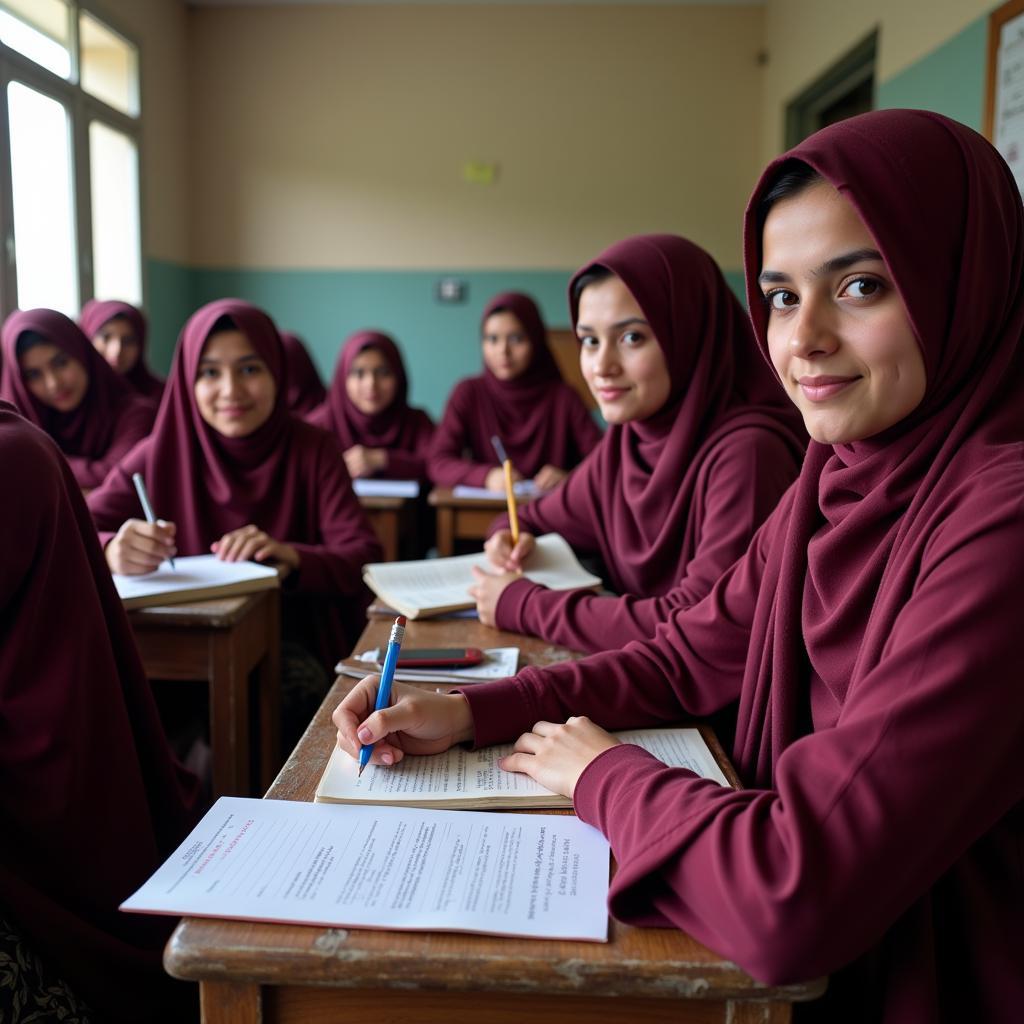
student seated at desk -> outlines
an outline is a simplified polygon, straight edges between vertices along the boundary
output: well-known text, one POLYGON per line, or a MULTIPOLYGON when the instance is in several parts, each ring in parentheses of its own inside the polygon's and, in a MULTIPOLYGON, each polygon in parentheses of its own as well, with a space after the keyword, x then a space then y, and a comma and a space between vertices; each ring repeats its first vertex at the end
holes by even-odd
POLYGON ((152 401, 136 394, 107 364, 74 322, 57 310, 35 309, 15 312, 7 318, 2 331, 3 370, 0 374, 0 397, 11 403, 31 422, 43 429, 55 440, 67 460, 81 488, 96 488, 115 464, 151 429, 157 408, 152 401))
POLYGON ((287 406, 293 415, 304 417, 315 409, 325 400, 326 391, 315 366, 302 340, 294 333, 282 331, 280 335, 285 353, 288 383, 286 397, 287 406))
POLYGON ((610 426, 600 445, 559 489, 519 510, 520 539, 514 549, 505 516, 485 545, 496 574, 476 573, 475 595, 482 622, 587 652, 605 650, 650 637, 673 610, 697 603, 747 547, 753 535, 797 475, 806 440, 796 412, 767 363, 758 354, 747 317, 712 258, 693 243, 674 235, 641 235, 614 244, 576 274, 570 285, 570 314, 581 345, 581 369, 610 426), (551 591, 516 574, 532 548, 534 535, 560 533, 580 555, 600 555, 617 598, 584 591, 551 591))
POLYGON ((305 691, 294 699, 285 692, 285 734, 289 734, 289 706, 298 719, 314 699, 322 699, 337 659, 348 653, 359 633, 369 596, 361 577, 362 564, 380 559, 381 549, 354 493, 335 438, 286 411, 284 353, 275 326, 266 314, 242 300, 222 299, 200 308, 184 326, 176 351, 160 417, 154 430, 88 499, 112 571, 129 575, 152 571, 173 554, 196 555, 213 552, 227 561, 251 560, 278 563, 283 575, 285 661, 284 687, 292 680, 305 691), (142 473, 154 510, 163 522, 151 525, 141 519, 132 474, 142 473))
POLYGON ((523 294, 510 292, 496 295, 487 305, 481 321, 483 374, 460 381, 452 391, 434 439, 428 472, 435 484, 446 487, 466 485, 504 492, 504 473, 491 439, 499 437, 513 465, 513 479, 532 479, 542 492, 554 488, 600 441, 602 434, 577 393, 562 378, 548 345, 546 329, 533 299, 523 294))
POLYGON ((51 440, 0 401, 0 475, 17 486, 17 497, 0 503, 0 534, 6 539, 0 566, 0 907, 0 918, 9 926, 0 932, 0 1020, 78 1020, 59 1011, 75 1011, 94 1021, 185 1021, 198 1018, 194 987, 173 980, 162 971, 161 952, 176 921, 172 919, 119 914, 117 908, 172 852, 199 815, 197 781, 174 760, 164 735, 121 602, 116 593, 76 480, 51 440))
POLYGON ((349 474, 354 478, 374 477, 401 480, 426 480, 426 461, 435 426, 426 412, 408 405, 408 383, 400 351, 392 338, 380 332, 365 330, 351 334, 341 349, 326 401, 307 417, 308 421, 333 433, 340 442, 349 474))
POLYGON ((932 112, 890 110, 854 117, 820 131, 768 166, 748 206, 745 227, 747 288, 758 344, 771 359, 813 438, 798 480, 740 558, 699 605, 675 612, 651 640, 446 696, 398 688, 396 705, 372 716, 374 681, 362 682, 334 713, 344 750, 372 740, 377 762, 470 740, 481 746, 518 736, 517 751, 502 764, 574 799, 577 814, 607 834, 619 866, 611 887, 611 912, 633 925, 680 927, 763 982, 782 983, 832 975, 823 1000, 800 1007, 801 1021, 1017 1023, 1024 1005, 1024 771, 1024 726, 1021 581, 1024 576, 1024 210, 1013 175, 991 144, 969 129, 932 112), (704 715, 737 700, 740 721, 732 760, 749 789, 730 790, 663 763, 604 732, 704 715))
POLYGON ((159 403, 164 387, 164 380, 152 372, 146 363, 147 321, 141 310, 128 302, 92 299, 84 305, 79 316, 79 326, 111 368, 127 382, 135 392, 159 403))

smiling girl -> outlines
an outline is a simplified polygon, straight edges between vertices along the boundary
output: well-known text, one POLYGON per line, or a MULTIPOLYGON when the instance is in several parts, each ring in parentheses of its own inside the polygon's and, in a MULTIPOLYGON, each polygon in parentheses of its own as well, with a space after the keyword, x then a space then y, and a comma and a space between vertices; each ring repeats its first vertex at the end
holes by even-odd
POLYGON ((354 478, 375 477, 391 479, 426 480, 426 462, 434 426, 426 412, 408 405, 408 383, 400 351, 392 338, 380 332, 365 330, 352 334, 342 346, 326 402, 307 417, 308 421, 333 433, 341 444, 349 473, 354 478))
POLYGON ((747 209, 745 231, 747 288, 758 342, 801 411, 813 439, 799 478, 741 558, 698 605, 674 614, 648 642, 448 696, 399 690, 396 706, 372 716, 374 687, 363 681, 335 712, 341 746, 355 756, 361 742, 375 742, 374 759, 398 760, 407 737, 432 750, 466 739, 483 745, 521 735, 504 765, 573 798, 578 815, 608 835, 619 866, 611 887, 611 912, 631 924, 680 927, 767 983, 832 976, 824 999, 801 1008, 801 1019, 834 1022, 1016 1022, 1024 1002, 1024 775, 1019 768, 1024 732, 1021 580, 1024 576, 1024 209, 1011 171, 982 136, 935 113, 893 110, 868 114, 826 128, 768 167, 747 209), (663 763, 604 732, 708 714, 738 700, 739 722, 733 757, 746 789, 732 790, 663 763))
POLYGON ((542 492, 554 488, 601 440, 601 432, 576 392, 563 380, 548 346, 547 332, 535 303, 526 295, 510 292, 495 296, 485 308, 481 323, 481 346, 485 372, 459 382, 451 394, 434 438, 429 468, 430 478, 440 486, 470 485, 504 492, 504 474, 490 439, 499 437, 512 463, 514 480, 531 479, 542 492))
POLYGON ((748 545, 751 537, 797 474, 804 441, 797 418, 779 384, 758 355, 746 316, 711 257, 692 243, 673 235, 644 235, 618 242, 577 273, 570 284, 570 311, 581 346, 581 369, 610 427, 603 441, 563 488, 524 507, 519 514, 522 533, 515 550, 505 523, 489 539, 485 549, 499 574, 476 573, 475 595, 482 622, 586 651, 604 650, 648 637, 673 610, 696 603, 748 545), (582 555, 600 554, 617 597, 549 590, 516 574, 532 549, 535 535, 557 531, 582 555))
POLYGON ((91 489, 100 485, 112 467, 150 430, 156 411, 155 404, 132 391, 95 350, 80 329, 65 315, 46 308, 15 312, 3 323, 0 397, 14 404, 27 419, 47 432, 58 444, 82 489, 91 489))
POLYGON ((169 556, 213 553, 227 561, 252 560, 277 564, 283 574, 284 641, 316 657, 326 680, 337 658, 348 652, 360 629, 367 597, 360 566, 379 557, 381 550, 356 498, 335 440, 327 433, 292 417, 285 407, 286 374, 283 348, 274 324, 264 312, 240 300, 223 299, 200 308, 185 325, 176 350, 164 402, 152 436, 134 450, 88 500, 112 572, 127 574, 149 573, 169 556), (153 525, 142 520, 131 477, 136 471, 144 475, 153 507, 164 519, 153 525))

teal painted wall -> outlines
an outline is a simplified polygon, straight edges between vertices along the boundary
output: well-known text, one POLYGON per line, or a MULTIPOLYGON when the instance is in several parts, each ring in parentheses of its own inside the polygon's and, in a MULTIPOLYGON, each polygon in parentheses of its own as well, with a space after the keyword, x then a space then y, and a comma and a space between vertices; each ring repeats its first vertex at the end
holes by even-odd
MULTIPOLYGON (((152 366, 166 372, 176 337, 186 318, 201 304, 225 296, 243 297, 267 310, 281 328, 294 331, 304 338, 326 382, 333 369, 338 346, 350 332, 369 326, 392 333, 404 351, 410 376, 412 401, 438 417, 454 381, 479 371, 478 327, 481 310, 491 295, 503 290, 522 290, 536 297, 548 325, 567 325, 566 285, 572 270, 556 271, 356 271, 244 270, 192 268, 152 259, 147 264, 152 366), (433 293, 441 276, 457 277, 467 283, 467 300, 460 304, 440 304, 433 293)), ((980 130, 983 113, 987 17, 978 19, 933 52, 877 87, 878 107, 914 107, 937 110, 980 130)), ((723 272, 732 289, 744 302, 743 273, 735 268, 723 272)))
POLYGON ((986 16, 975 21, 934 51, 885 82, 878 84, 876 99, 878 108, 908 107, 934 110, 953 118, 977 130, 981 131, 984 108, 988 20, 986 16))

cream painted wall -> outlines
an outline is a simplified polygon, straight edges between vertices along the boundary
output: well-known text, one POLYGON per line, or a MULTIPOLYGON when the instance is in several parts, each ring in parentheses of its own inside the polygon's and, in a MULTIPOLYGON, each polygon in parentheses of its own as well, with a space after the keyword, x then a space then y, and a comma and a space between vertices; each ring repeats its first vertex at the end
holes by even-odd
POLYGON ((877 79, 883 82, 923 57, 996 5, 994 0, 859 0, 856 4, 834 0, 766 0, 764 45, 769 57, 762 86, 761 109, 764 120, 760 163, 765 163, 784 149, 784 125, 786 105, 876 27, 880 28, 877 79))
POLYGON ((758 96, 762 72, 754 60, 762 42, 764 7, 392 6, 339 6, 192 8, 189 25, 191 256, 193 266, 348 269, 572 267, 621 235, 661 229, 686 234, 708 248, 726 267, 740 265, 739 218, 759 165, 758 96), (501 170, 493 187, 465 183, 460 169, 469 160, 496 160, 501 170))
POLYGON ((189 260, 187 156, 189 133, 189 116, 187 88, 187 35, 188 11, 183 0, 98 0, 88 6, 139 44, 142 70, 143 131, 141 161, 143 196, 143 252, 145 257, 184 263, 189 260))

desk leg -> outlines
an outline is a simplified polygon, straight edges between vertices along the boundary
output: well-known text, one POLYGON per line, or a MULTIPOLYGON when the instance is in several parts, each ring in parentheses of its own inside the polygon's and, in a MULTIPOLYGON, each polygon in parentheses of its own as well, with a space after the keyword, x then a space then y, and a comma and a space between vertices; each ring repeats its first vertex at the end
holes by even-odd
POLYGON ((262 1020, 262 998, 260 986, 256 984, 247 984, 203 981, 200 985, 200 995, 201 1017, 203 1024, 259 1024, 262 1020))
POLYGON ((213 755, 213 794, 215 798, 223 795, 252 796, 249 774, 249 699, 247 674, 242 670, 243 661, 238 657, 228 631, 214 635, 210 642, 209 690, 211 743, 213 755))
POLYGON ((265 613, 264 629, 267 640, 267 649, 256 670, 256 681, 260 714, 260 790, 265 793, 272 783, 281 765, 280 738, 281 692, 280 668, 281 664, 281 620, 279 591, 270 591, 264 603, 265 613))
POLYGON ((439 557, 448 557, 454 554, 454 523, 455 513, 453 508, 444 506, 437 508, 437 548, 439 557))

